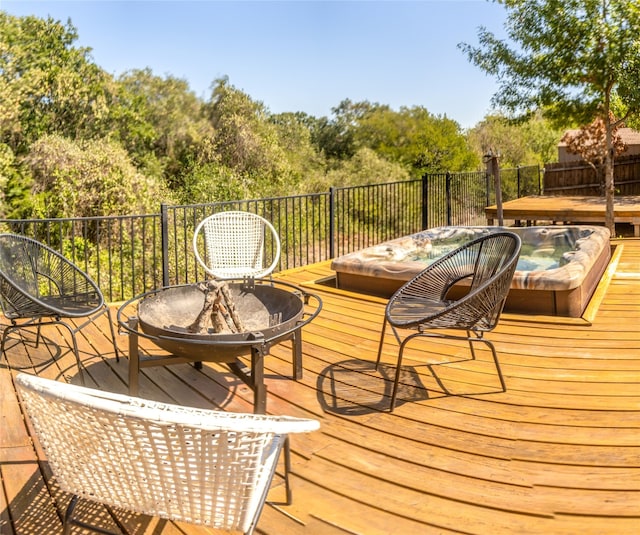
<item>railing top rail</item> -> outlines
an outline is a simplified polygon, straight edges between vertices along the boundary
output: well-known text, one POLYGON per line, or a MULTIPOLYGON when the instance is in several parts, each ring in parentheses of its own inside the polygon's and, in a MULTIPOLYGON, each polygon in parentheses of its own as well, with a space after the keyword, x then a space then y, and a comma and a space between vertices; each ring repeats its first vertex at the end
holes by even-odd
POLYGON ((54 218, 40 218, 18 219, 4 219, 0 218, 0 223, 15 224, 40 224, 48 222, 63 223, 67 222, 100 221, 135 219, 148 218, 157 218, 161 215, 157 213, 151 214, 139 214, 121 215, 99 216, 72 217, 54 218))
POLYGON ((418 179, 412 179, 399 181, 370 184, 346 186, 335 186, 331 187, 331 191, 344 190, 367 189, 375 187, 387 186, 398 185, 404 185, 410 183, 416 182, 420 182, 423 180, 420 178, 418 179))
POLYGON ((162 204, 168 209, 198 209, 215 206, 236 205, 243 205, 264 204, 284 201, 292 199, 306 198, 323 197, 328 196, 330 192, 316 192, 312 193, 309 193, 281 196, 252 199, 235 200, 227 201, 218 201, 206 203, 190 204, 162 204))

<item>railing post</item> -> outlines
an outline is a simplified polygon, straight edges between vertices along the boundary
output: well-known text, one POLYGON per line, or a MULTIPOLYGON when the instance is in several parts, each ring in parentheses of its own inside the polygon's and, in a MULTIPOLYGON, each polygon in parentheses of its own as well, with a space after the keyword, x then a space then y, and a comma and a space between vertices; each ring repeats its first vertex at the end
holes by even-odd
POLYGON ((491 176, 488 170, 486 170, 485 173, 485 181, 486 187, 485 185, 486 199, 486 207, 489 207, 491 204, 491 179, 490 181, 491 176))
POLYGON ((516 168, 517 180, 517 198, 520 198, 521 196, 521 175, 520 168, 519 164, 516 168))
MULTIPOLYGON (((542 195, 542 185, 541 174, 542 176, 541 170, 539 165, 537 166, 538 182, 538 195, 542 195)), ((544 169, 543 167, 543 171, 544 173, 544 169)))
POLYGON ((335 241, 336 237, 335 232, 335 201, 336 189, 332 186, 329 191, 329 258, 335 258, 335 241))
POLYGON ((428 227, 428 205, 429 201, 428 180, 428 174, 426 173, 422 175, 422 199, 421 216, 421 220, 422 230, 427 229, 428 227))
POLYGON ((168 225, 168 206, 162 202, 161 207, 161 222, 162 266, 162 274, 163 286, 169 286, 169 248, 168 225))
POLYGON ((448 170, 446 173, 446 203, 447 223, 448 227, 452 225, 452 214, 451 191, 451 174, 448 170))

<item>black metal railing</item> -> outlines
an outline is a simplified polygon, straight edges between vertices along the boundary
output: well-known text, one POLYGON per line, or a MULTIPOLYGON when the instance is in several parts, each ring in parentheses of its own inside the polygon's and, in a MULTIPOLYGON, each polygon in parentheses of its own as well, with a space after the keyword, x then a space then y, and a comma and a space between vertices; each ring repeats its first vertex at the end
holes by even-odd
MULTIPOLYGON (((494 202, 493 182, 485 172, 432 174, 413 180, 361 186, 332 188, 327 192, 270 198, 193 205, 161 206, 159 214, 80 218, 9 220, 0 220, 0 230, 29 236, 46 243, 73 261, 94 278, 110 302, 121 301, 163 285, 186 283, 204 279, 204 273, 196 262, 192 247, 193 232, 198 222, 210 214, 225 210, 243 210, 257 213, 271 221, 280 236, 282 247, 279 271, 326 260, 388 240, 438 226, 486 224, 484 208, 494 202)), ((540 192, 539 167, 502 170, 503 200, 540 192)))

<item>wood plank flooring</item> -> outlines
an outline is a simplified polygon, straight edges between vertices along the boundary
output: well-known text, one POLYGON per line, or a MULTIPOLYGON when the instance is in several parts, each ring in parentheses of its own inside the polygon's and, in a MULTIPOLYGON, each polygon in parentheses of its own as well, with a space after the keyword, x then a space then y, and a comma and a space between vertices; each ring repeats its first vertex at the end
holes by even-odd
MULTIPOLYGON (((274 347, 264 363, 268 389, 267 412, 317 418, 322 422, 320 431, 292 437, 294 503, 285 507, 282 477, 276 479, 256 532, 269 535, 426 534, 640 534, 640 239, 615 240, 622 252, 609 280, 598 291, 599 305, 588 320, 533 317, 505 314, 498 328, 488 336, 496 345, 507 388, 503 393, 490 356, 481 353, 476 360, 467 360, 465 346, 438 340, 415 344, 404 363, 401 389, 395 413, 387 413, 396 355, 391 335, 386 340, 382 367, 377 372, 374 365, 385 300, 341 292, 314 282, 331 275, 327 262, 285 272, 280 277, 322 297, 323 311, 303 332, 304 376, 300 381, 291 380, 291 348, 288 342, 274 347)), ((79 382, 74 358, 62 331, 50 327, 46 332, 47 342, 35 348, 33 335, 26 333, 24 345, 14 333, 0 365, 0 476, 0 534, 5 535, 45 535, 61 533, 60 517, 69 498, 58 488, 22 414, 12 383, 20 370, 64 381, 79 382)), ((142 370, 140 396, 194 406, 251 412, 253 399, 250 389, 219 364, 205 364, 200 371, 188 364, 142 370)), ((127 393, 127 357, 116 361, 105 318, 83 330, 79 341, 89 384, 98 388, 127 393)), ((211 530, 117 511, 116 517, 131 533, 200 535, 211 530)), ((104 508, 84 503, 83 517, 109 525, 114 522, 104 508)), ((118 335, 119 348, 127 354, 127 336, 118 335)))

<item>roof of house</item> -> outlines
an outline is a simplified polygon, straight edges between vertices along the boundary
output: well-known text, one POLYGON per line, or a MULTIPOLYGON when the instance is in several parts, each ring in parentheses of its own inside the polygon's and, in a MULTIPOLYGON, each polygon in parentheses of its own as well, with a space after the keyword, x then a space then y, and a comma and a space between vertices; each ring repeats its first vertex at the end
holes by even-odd
MULTIPOLYGON (((622 139, 627 146, 634 145, 640 145, 640 132, 631 128, 623 127, 625 128, 620 128, 616 131, 622 138, 622 139)), ((565 135, 569 134, 574 135, 580 130, 578 129, 570 129, 565 131, 565 135)), ((565 146, 567 145, 564 141, 560 141, 558 146, 565 146)))

